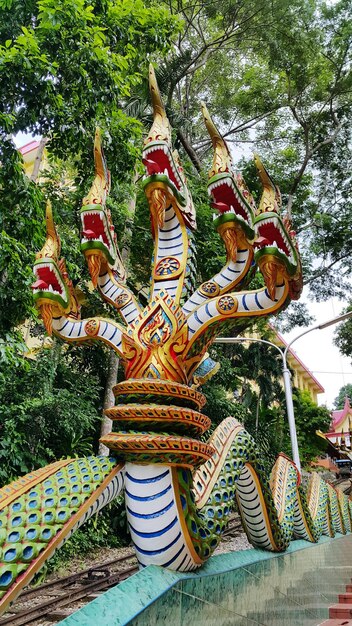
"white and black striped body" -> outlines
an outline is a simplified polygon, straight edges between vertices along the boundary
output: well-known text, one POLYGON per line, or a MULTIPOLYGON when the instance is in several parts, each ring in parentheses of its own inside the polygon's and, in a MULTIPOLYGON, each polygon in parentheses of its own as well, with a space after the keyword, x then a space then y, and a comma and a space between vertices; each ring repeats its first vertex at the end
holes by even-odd
POLYGON ((250 542, 254 547, 269 550, 276 550, 276 544, 270 526, 266 510, 265 502, 260 487, 258 488, 258 480, 254 470, 249 464, 246 464, 236 484, 236 497, 243 524, 250 542))
POLYGON ((118 277, 116 271, 110 270, 101 275, 99 275, 98 281, 98 287, 103 299, 110 303, 111 305, 116 306, 116 301, 120 295, 126 294, 126 300, 128 296, 126 304, 118 307, 118 311, 123 318, 126 324, 131 324, 140 313, 140 307, 135 297, 129 289, 118 281, 118 277))
POLYGON ((185 273, 188 251, 188 233, 179 215, 177 215, 171 204, 165 211, 164 223, 162 227, 158 226, 156 230, 154 253, 154 272, 152 278, 151 295, 151 299, 155 297, 160 291, 166 291, 175 301, 179 301, 182 291, 183 280, 178 271, 175 278, 170 277, 166 271, 164 276, 155 273, 162 262, 171 258, 177 260, 183 270, 183 274, 185 273))
MULTIPOLYGON (((220 272, 209 280, 214 283, 219 287, 221 293, 225 293, 234 288, 243 278, 247 273, 248 269, 248 265, 251 255, 250 251, 247 249, 242 250, 237 250, 237 255, 236 262, 230 261, 224 266, 220 272)), ((209 301, 209 296, 204 295, 200 289, 197 290, 187 301, 182 308, 185 314, 188 315, 196 308, 209 301)))
POLYGON ((200 566, 194 561, 192 546, 187 545, 187 538, 184 533, 183 526, 177 504, 171 466, 158 464, 152 465, 138 465, 126 462, 125 471, 125 498, 127 517, 133 542, 140 565, 145 566, 152 564, 161 566, 180 571, 190 571, 200 566))
POLYGON ((115 322, 111 320, 102 318, 94 318, 79 320, 63 316, 59 318, 53 318, 53 330, 55 334, 66 341, 81 341, 99 339, 114 349, 122 356, 122 339, 123 329, 115 322), (86 330, 86 325, 94 320, 99 324, 99 331, 94 335, 88 334, 86 330))

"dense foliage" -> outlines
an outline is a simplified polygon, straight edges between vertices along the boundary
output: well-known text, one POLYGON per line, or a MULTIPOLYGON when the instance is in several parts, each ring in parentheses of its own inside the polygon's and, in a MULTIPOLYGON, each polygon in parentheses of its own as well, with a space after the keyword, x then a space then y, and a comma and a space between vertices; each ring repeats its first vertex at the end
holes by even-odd
POLYGON ((351 403, 352 401, 352 384, 347 384, 343 386, 342 386, 337 396, 334 401, 334 408, 337 410, 343 409, 345 404, 346 398, 346 397, 350 399, 351 403))
MULTIPOLYGON (((151 121, 146 75, 148 62, 153 59, 174 132, 175 145, 180 151, 197 210, 198 282, 208 279, 224 263, 224 250, 213 230, 206 189, 211 147, 199 114, 199 101, 203 97, 228 141, 256 198, 260 193, 252 162, 248 162, 249 150, 255 144, 282 189, 284 203, 298 232, 303 258, 305 279, 316 298, 345 293, 347 277, 352 268, 350 147, 351 80, 350 51, 352 30, 351 3, 347 0, 326 4, 317 0, 274 0, 270 3, 254 0, 222 0, 213 3, 200 0, 91 0, 0 0, 0 373, 0 484, 59 457, 96 451, 109 359, 108 351, 100 347, 63 347, 59 342, 41 349, 29 360, 19 327, 26 319, 44 344, 43 329, 38 326, 30 289, 34 256, 43 245, 45 198, 51 199, 62 242, 62 251, 83 306, 82 316, 108 311, 87 287, 88 276, 83 257, 79 253, 79 206, 90 185, 93 171, 92 150, 95 125, 100 125, 113 184, 109 204, 122 248, 130 243, 129 280, 143 295, 149 282, 151 245, 148 208, 140 188, 130 184, 139 177, 142 136, 151 121), (49 168, 39 179, 26 177, 13 138, 19 131, 35 133, 47 138, 49 168)), ((208 398, 206 410, 215 424, 230 414, 240 419, 257 440, 269 466, 279 451, 290 452, 277 353, 254 344, 231 352, 215 348, 211 355, 221 357, 222 371, 203 388, 208 398)), ((319 447, 314 434, 316 428, 324 429, 329 423, 328 413, 298 392, 295 398, 298 435, 304 463, 317 456, 319 447)), ((295 324, 310 319, 304 310, 290 308, 290 320, 295 324)), ((338 340, 342 350, 352 355, 350 330, 338 340)), ((105 537, 104 521, 96 536, 105 537)), ((74 541, 66 550, 75 550, 74 541)))

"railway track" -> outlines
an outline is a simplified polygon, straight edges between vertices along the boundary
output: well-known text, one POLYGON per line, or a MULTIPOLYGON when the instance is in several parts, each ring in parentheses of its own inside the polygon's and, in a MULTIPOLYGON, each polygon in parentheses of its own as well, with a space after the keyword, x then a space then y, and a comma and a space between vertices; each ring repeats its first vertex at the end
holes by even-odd
MULTIPOLYGON (((81 571, 47 583, 37 587, 31 587, 24 590, 15 603, 0 619, 0 626, 48 626, 57 623, 95 598, 101 593, 116 585, 138 571, 138 563, 133 551, 125 556, 109 560, 81 571)), ((227 527, 223 534, 223 538, 227 541, 237 536, 243 530, 239 515, 235 513, 231 518, 227 527)), ((349 478, 341 478, 331 482, 334 487, 339 487, 346 493, 351 492, 351 482, 349 478)))
POLYGON ((22 592, 16 602, 0 620, 0 626, 24 626, 28 624, 35 626, 57 623, 104 591, 115 585, 139 570, 135 554, 132 552, 126 556, 110 560, 79 572, 44 584, 40 586, 26 589, 22 592))

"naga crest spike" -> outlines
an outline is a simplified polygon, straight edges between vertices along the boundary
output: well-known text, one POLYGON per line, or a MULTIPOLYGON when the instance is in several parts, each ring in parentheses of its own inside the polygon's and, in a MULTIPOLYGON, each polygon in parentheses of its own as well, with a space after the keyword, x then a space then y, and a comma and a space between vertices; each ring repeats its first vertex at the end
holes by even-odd
POLYGON ((46 210, 46 240, 43 247, 40 252, 36 253, 36 259, 40 259, 46 257, 52 258, 56 261, 58 260, 60 255, 61 249, 61 243, 60 238, 57 232, 53 217, 51 201, 47 199, 46 210))
POLYGON ((171 128, 161 97, 153 66, 150 63, 149 68, 149 86, 153 109, 153 123, 145 143, 158 140, 171 141, 171 128))
POLYGON ((275 184, 267 171, 258 155, 254 153, 254 160, 260 180, 263 186, 263 193, 258 207, 257 214, 259 214, 267 211, 271 211, 280 214, 282 203, 281 194, 278 186, 275 184))
POLYGON ((225 172, 230 172, 232 168, 231 156, 229 150, 225 141, 218 130, 213 121, 204 102, 202 102, 201 107, 203 118, 214 148, 214 154, 212 168, 209 172, 209 178, 217 174, 225 172))

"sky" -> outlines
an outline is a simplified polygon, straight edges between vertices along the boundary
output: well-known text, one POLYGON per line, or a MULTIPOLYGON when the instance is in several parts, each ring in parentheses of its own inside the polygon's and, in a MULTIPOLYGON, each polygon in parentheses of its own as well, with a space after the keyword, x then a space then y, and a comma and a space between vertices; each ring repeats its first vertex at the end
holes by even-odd
MULTIPOLYGON (((341 355, 338 349, 333 343, 333 337, 338 325, 333 325, 325 329, 313 331, 295 342, 292 347, 298 356, 319 382, 325 388, 325 393, 317 395, 319 405, 326 404, 329 409, 333 408, 333 403, 341 387, 352 382, 352 360, 341 355)), ((312 327, 336 317, 342 313, 346 304, 336 298, 320 303, 312 302, 303 290, 302 301, 306 302, 310 312, 316 319, 312 327)), ((296 328, 289 333, 281 333, 287 342, 293 339, 306 329, 296 328)))

